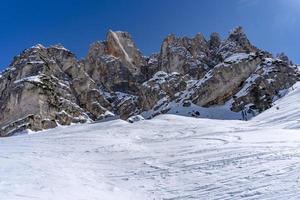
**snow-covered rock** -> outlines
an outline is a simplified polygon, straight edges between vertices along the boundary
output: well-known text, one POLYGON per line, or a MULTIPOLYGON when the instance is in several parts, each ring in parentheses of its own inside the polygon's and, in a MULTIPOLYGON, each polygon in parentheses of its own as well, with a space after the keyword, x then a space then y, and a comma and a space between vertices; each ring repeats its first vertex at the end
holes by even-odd
POLYGON ((224 59, 225 59, 237 53, 248 53, 255 52, 259 51, 259 49, 252 45, 246 35, 242 28, 243 27, 237 27, 230 31, 228 38, 226 40, 222 41, 220 46, 218 50, 217 49, 217 54, 224 59))
POLYGON ((144 117, 143 117, 140 115, 137 115, 129 117, 127 121, 131 123, 135 123, 136 122, 145 120, 144 117))
POLYGON ((55 127, 59 125, 69 125, 73 123, 93 121, 106 121, 109 117, 106 113, 111 113, 114 118, 120 118, 126 120, 131 117, 140 115, 148 119, 160 114, 168 113, 191 116, 224 119, 242 119, 247 120, 272 106, 274 101, 284 96, 286 90, 300 79, 299 67, 291 62, 285 55, 281 54, 274 58, 270 53, 262 51, 251 44, 241 27, 237 27, 223 41, 218 34, 212 33, 208 41, 201 33, 192 38, 169 35, 163 42, 160 52, 148 57, 142 56, 129 33, 118 31, 109 31, 106 41, 96 42, 92 44, 86 57, 82 60, 78 61, 73 53, 60 45, 45 47, 41 45, 33 46, 15 57, 9 68, 0 74, 0 136, 6 136, 27 129, 36 131, 55 127))
MULTIPOLYGON (((46 48, 40 45, 38 45, 26 50, 20 55, 16 57, 8 70, 3 73, 0 82, 0 127, 2 127, 0 131, 0 136, 5 136, 10 135, 17 131, 25 129, 40 130, 46 128, 52 128, 59 124, 63 124, 67 125, 71 123, 84 122, 90 119, 79 105, 77 94, 73 92, 71 75, 66 72, 69 68, 77 68, 78 65, 74 55, 67 50, 55 47, 46 48)), ((89 103, 85 102, 86 106, 89 103)))
POLYGON ((0 139, 0 178, 0 193, 1 199, 12 199, 16 200, 35 199, 45 200, 50 199, 63 200, 68 199, 79 200, 83 199, 128 200, 181 199, 230 199, 234 200, 263 199, 300 199, 299 184, 300 141, 299 100, 300 90, 299 83, 289 90, 286 96, 274 103, 277 105, 250 121, 199 119, 174 115, 163 115, 136 123, 129 123, 122 120, 115 120, 107 122, 77 125, 66 127, 59 127, 36 134, 30 132, 26 135, 0 139))
POLYGON ((212 67, 213 60, 210 54, 209 44, 208 43, 202 34, 198 34, 193 38, 184 37, 182 38, 177 37, 174 35, 169 35, 163 42, 161 49, 159 60, 159 66, 160 70, 170 73, 173 72, 178 72, 182 74, 188 74, 196 78, 202 78, 206 71, 208 71, 210 67, 212 67))

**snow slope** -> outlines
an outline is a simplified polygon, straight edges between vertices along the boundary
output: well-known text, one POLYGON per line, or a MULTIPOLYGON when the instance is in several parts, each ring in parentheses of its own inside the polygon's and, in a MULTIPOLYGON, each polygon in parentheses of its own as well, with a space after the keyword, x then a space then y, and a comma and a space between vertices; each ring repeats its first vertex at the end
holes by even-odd
POLYGON ((276 101, 273 107, 267 110, 261 114, 254 118, 253 122, 260 125, 267 126, 282 128, 285 128, 300 129, 300 81, 293 86, 293 87, 289 89, 287 95, 284 97, 276 101))
POLYGON ((68 199, 81 200, 115 200, 169 199, 296 199, 300 199, 300 118, 299 113, 300 85, 296 84, 287 96, 276 102, 276 106, 250 121, 234 121, 191 118, 173 115, 162 115, 150 120, 142 121, 132 124, 120 120, 116 120, 108 122, 61 127, 35 134, 25 135, 0 139, 0 199, 18 200, 22 199, 64 200, 68 199))

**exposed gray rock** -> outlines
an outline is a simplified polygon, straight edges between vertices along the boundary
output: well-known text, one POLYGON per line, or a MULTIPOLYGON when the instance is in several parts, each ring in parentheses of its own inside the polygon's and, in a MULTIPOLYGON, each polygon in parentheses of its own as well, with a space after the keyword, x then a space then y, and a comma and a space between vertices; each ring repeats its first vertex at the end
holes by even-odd
POLYGON ((141 110, 146 111, 152 109, 158 109, 157 103, 163 99, 165 101, 170 102, 175 99, 175 94, 186 89, 186 83, 183 77, 178 73, 174 72, 171 74, 169 74, 165 72, 159 71, 149 80, 143 83, 140 89, 140 94, 141 110))
POLYGON ((102 121, 117 118, 125 119, 131 122, 165 113, 183 114, 196 117, 211 117, 210 113, 220 108, 229 111, 234 118, 248 119, 247 115, 255 115, 271 107, 274 101, 284 95, 284 91, 300 80, 299 67, 295 65, 283 54, 279 54, 275 59, 270 53, 261 51, 251 44, 241 27, 237 27, 223 41, 217 33, 213 33, 207 41, 202 34, 197 34, 194 38, 169 36, 163 41, 160 52, 148 57, 144 57, 137 48, 129 33, 108 31, 106 41, 95 42, 91 46, 85 59, 78 61, 74 54, 60 45, 51 46, 47 48, 41 45, 37 45, 24 51, 20 55, 15 57, 9 68, 0 74, 0 136, 10 136, 17 132, 29 129, 36 131, 53 128, 59 125, 69 125, 73 123, 82 123, 95 120, 102 121))
POLYGON ((210 69, 211 65, 211 57, 209 48, 208 43, 202 34, 198 34, 193 38, 184 37, 182 38, 178 38, 173 35, 169 35, 163 42, 160 55, 159 62, 159 66, 160 70, 170 73, 173 72, 177 72, 183 74, 188 74, 198 79, 203 77, 204 74, 210 69))
POLYGON ((217 54, 224 60, 232 55, 236 53, 246 53, 257 52, 259 51, 258 48, 257 48, 251 44, 243 30, 242 27, 235 27, 230 33, 227 39, 221 42, 221 44, 218 50, 217 49, 217 54))
MULTIPOLYGON (((96 118, 105 112, 106 108, 95 109, 94 100, 90 95, 96 87, 92 84, 93 82, 86 74, 80 66, 72 53, 65 49, 59 46, 55 46, 47 48, 37 45, 23 52, 20 56, 16 57, 8 70, 3 73, 0 82, 1 93, 0 116, 1 127, 9 125, 12 122, 22 121, 29 116, 33 116, 27 122, 26 126, 33 130, 40 130, 55 126, 54 121, 62 125, 68 125, 72 123, 85 122, 92 118, 96 118), (88 116, 89 111, 93 114, 88 116), (81 84, 76 83, 81 80, 81 84)), ((11 131, 15 128, 17 132, 18 127, 12 127, 11 131)), ((7 133, 1 133, 2 136, 7 133)))
POLYGON ((214 51, 217 51, 220 47, 222 41, 220 35, 217 33, 212 33, 210 36, 209 44, 209 48, 214 51))
POLYGON ((107 36, 107 48, 108 54, 121 59, 123 63, 127 66, 129 71, 133 74, 140 74, 140 66, 145 65, 145 61, 141 54, 136 47, 129 33, 125 32, 117 31, 119 32, 114 32, 110 30, 107 36))
POLYGON ((159 54, 154 54, 152 55, 148 58, 146 60, 147 64, 141 67, 141 72, 143 76, 144 80, 145 81, 146 81, 153 77, 154 74, 159 71, 159 54))
POLYGON ((256 70, 257 66, 261 61, 260 55, 250 54, 247 59, 234 63, 222 63, 216 66, 207 74, 207 78, 198 86, 199 83, 196 84, 194 88, 194 92, 191 97, 193 102, 197 105, 207 107, 213 105, 221 105, 223 104, 238 91, 241 84, 256 70))
POLYGON ((285 89, 292 87, 295 82, 299 80, 299 73, 296 73, 297 67, 293 65, 288 64, 287 60, 282 60, 270 58, 267 57, 263 59, 261 63, 257 67, 254 73, 251 74, 248 79, 243 82, 243 86, 241 90, 234 97, 234 101, 232 105, 232 110, 236 112, 240 111, 246 108, 248 112, 249 111, 259 113, 269 108, 273 105, 274 100, 282 97, 285 93, 285 89))
POLYGON ((149 118, 164 113, 179 113, 183 110, 192 110, 188 112, 191 116, 199 117, 204 109, 219 106, 221 110, 228 109, 226 113, 234 112, 242 114, 236 114, 236 119, 246 119, 263 111, 271 107, 274 101, 284 95, 284 89, 291 87, 297 81, 299 81, 299 72, 297 72, 297 66, 289 66, 286 62, 276 59, 270 57, 270 54, 262 52, 248 54, 244 53, 233 54, 233 55, 207 72, 203 78, 199 80, 192 80, 188 77, 177 74, 177 79, 171 79, 173 82, 167 81, 173 75, 160 72, 147 82, 144 83, 142 88, 143 94, 141 95, 142 109, 147 112, 143 112, 144 117, 149 118), (167 94, 164 89, 170 87, 177 88, 173 93, 167 94), (179 85, 183 85, 186 87, 175 87, 179 85), (162 85, 165 85, 163 89, 162 85))
POLYGON ((146 60, 141 54, 136 47, 129 33, 125 32, 117 32, 109 31, 107 37, 107 41, 101 42, 97 42, 91 45, 88 55, 84 62, 84 69, 95 82, 99 85, 103 86, 107 90, 111 92, 115 91, 133 93, 137 93, 137 84, 142 82, 141 67, 146 65, 146 60))

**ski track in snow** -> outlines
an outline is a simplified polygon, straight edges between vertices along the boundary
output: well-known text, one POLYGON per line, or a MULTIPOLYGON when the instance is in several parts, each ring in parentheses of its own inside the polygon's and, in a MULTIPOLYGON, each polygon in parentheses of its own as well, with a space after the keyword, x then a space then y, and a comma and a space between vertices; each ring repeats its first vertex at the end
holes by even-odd
POLYGON ((120 120, 116 120, 108 122, 61 127, 35 134, 18 136, 0 139, 0 199, 18 200, 29 199, 54 199, 58 200, 73 199, 79 200, 157 199, 173 200, 182 199, 248 199, 300 199, 300 131, 299 127, 300 111, 300 95, 299 86, 269 110, 250 122, 222 120, 198 119, 172 115, 162 115, 148 121, 142 121, 132 124, 120 120), (287 112, 293 112, 288 121, 279 117, 287 112), (276 106, 280 107, 279 111, 276 106))

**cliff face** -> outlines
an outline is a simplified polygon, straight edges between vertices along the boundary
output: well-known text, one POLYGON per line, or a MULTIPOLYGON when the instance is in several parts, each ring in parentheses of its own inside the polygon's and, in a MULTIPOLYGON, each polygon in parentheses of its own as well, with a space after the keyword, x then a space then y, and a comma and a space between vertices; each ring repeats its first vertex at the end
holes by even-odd
POLYGON ((24 51, 21 55, 15 58, 9 69, 2 74, 0 84, 1 91, 0 118, 2 128, 1 135, 9 135, 17 130, 29 128, 33 130, 56 127, 57 123, 67 125, 79 122, 84 122, 105 113, 106 109, 101 107, 99 103, 101 99, 101 97, 94 82, 85 72, 72 53, 60 46, 55 46, 47 48, 38 45, 24 51), (11 126, 12 122, 18 124, 18 126, 11 126), (25 123, 19 123, 19 121, 25 121, 25 123))
POLYGON ((23 130, 30 129, 35 131, 55 127, 59 124, 66 125, 104 119, 108 117, 120 117, 124 119, 141 119, 137 115, 149 118, 162 113, 173 113, 189 115, 197 117, 210 117, 215 118, 213 111, 220 109, 225 111, 221 118, 227 118, 227 113, 237 119, 246 119, 271 107, 274 100, 281 97, 286 89, 290 87, 300 79, 298 68, 282 54, 275 58, 270 53, 260 50, 252 45, 242 29, 238 27, 232 31, 226 39, 222 41, 217 33, 213 33, 207 41, 202 34, 198 34, 193 38, 179 38, 170 34, 163 42, 160 53, 145 58, 139 51, 129 33, 108 31, 106 41, 92 43, 85 59, 78 61, 73 53, 61 46, 56 45, 46 48, 41 45, 37 45, 26 50, 14 59, 9 68, 0 74, 0 136, 8 136, 23 130))

